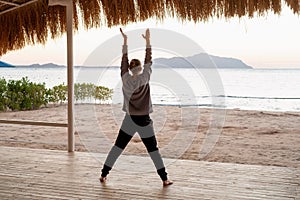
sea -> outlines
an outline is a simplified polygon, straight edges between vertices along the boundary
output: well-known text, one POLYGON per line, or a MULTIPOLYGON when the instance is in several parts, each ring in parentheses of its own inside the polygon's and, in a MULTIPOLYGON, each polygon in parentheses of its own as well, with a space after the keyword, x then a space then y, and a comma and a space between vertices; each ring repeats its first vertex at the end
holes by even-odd
MULTIPOLYGON (((300 112, 300 69, 211 69, 189 68, 155 68, 154 66, 150 82, 151 90, 152 103, 158 105, 190 106, 214 108, 236 109, 247 110, 274 111, 285 112, 285 111, 300 112)), ((122 104, 122 83, 120 75, 120 69, 117 67, 74 67, 74 83, 92 83, 114 89, 113 98, 105 103, 122 104)), ((0 68, 0 78, 4 78, 7 80, 17 80, 27 76, 31 82, 45 83, 46 87, 50 88, 56 85, 67 83, 67 67, 15 67, 13 68, 0 68)))

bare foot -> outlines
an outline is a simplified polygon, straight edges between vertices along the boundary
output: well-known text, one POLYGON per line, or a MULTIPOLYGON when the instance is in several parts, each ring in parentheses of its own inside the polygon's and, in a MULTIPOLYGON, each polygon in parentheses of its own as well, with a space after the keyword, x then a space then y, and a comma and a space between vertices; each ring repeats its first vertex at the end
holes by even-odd
POLYGON ((102 175, 99 179, 101 183, 105 183, 107 179, 106 177, 102 177, 102 175))
POLYGON ((174 183, 172 181, 168 180, 164 181, 163 180, 163 184, 164 188, 166 186, 172 185, 174 183))

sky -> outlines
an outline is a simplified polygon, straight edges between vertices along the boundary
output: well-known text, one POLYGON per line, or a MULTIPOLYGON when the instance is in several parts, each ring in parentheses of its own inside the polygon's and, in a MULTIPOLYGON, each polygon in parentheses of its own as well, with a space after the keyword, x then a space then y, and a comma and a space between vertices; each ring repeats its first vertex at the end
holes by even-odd
MULTIPOLYGON (((176 19, 171 18, 167 18, 162 22, 152 19, 143 22, 133 23, 122 27, 124 32, 142 28, 156 28, 170 30, 182 34, 195 42, 200 46, 209 54, 225 57, 230 57, 240 59, 247 64, 255 68, 300 68, 300 16, 293 14, 291 10, 285 7, 279 16, 269 12, 266 16, 249 19, 246 17, 241 18, 221 19, 214 18, 206 22, 195 23, 193 22, 182 22, 176 19)), ((15 65, 21 65, 53 63, 61 65, 66 65, 66 35, 55 40, 49 39, 45 45, 28 46, 20 50, 10 52, 0 57, 0 60, 15 65)), ((81 29, 74 35, 74 64, 78 66, 82 65, 90 54, 99 46, 106 41, 119 34, 119 26, 110 28, 104 26, 99 28, 87 30, 81 29)), ((117 45, 116 48, 121 48, 117 45)))

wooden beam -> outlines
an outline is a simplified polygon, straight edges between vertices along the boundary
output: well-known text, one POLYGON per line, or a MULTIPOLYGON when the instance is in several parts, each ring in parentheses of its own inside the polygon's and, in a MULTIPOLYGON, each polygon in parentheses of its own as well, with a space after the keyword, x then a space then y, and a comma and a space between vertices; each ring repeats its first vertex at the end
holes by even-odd
POLYGON ((70 0, 49 0, 48 6, 49 5, 50 6, 59 5, 64 6, 68 6, 70 4, 70 0))
POLYGON ((0 15, 4 14, 8 12, 11 12, 12 11, 28 5, 34 3, 38 1, 39 0, 32 0, 30 1, 29 1, 25 3, 21 4, 18 6, 13 7, 6 10, 0 12, 0 15))
POLYGON ((36 121, 32 121, 18 120, 20 121, 14 120, 0 120, 0 125, 1 123, 4 124, 8 124, 25 125, 42 126, 60 127, 67 127, 69 126, 65 123, 60 123, 44 122, 36 121))
POLYGON ((21 5, 16 3, 15 3, 2 0, 0 0, 0 4, 1 3, 13 6, 19 7, 21 5))

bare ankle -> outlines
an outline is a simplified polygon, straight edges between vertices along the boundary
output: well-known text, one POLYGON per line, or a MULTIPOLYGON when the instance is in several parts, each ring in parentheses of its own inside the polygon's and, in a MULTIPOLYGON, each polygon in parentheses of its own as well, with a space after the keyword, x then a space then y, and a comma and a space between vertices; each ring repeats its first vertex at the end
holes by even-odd
POLYGON ((168 186, 173 184, 173 182, 169 180, 165 180, 164 182, 163 180, 163 186, 168 186))
POLYGON ((102 175, 99 179, 101 183, 105 183, 107 179, 106 177, 102 177, 102 175))

